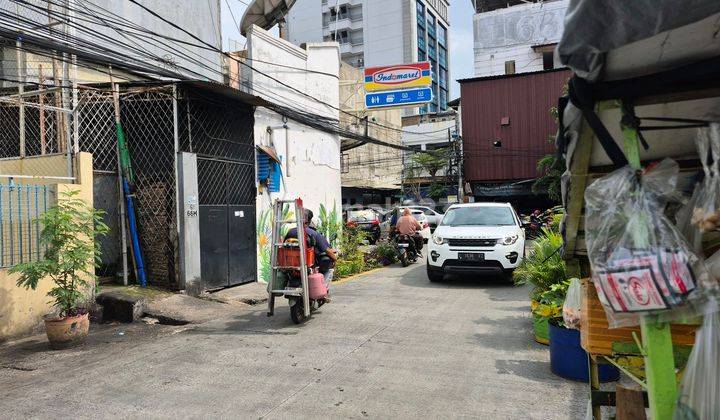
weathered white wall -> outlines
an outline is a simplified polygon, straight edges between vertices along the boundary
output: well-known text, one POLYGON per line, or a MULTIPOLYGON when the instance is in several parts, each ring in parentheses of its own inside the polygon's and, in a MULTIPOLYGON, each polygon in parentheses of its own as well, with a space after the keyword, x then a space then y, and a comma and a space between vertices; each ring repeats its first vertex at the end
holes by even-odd
MULTIPOLYGON (((569 0, 559 0, 539 3, 525 4, 483 13, 475 14, 473 18, 474 46, 474 58, 475 76, 484 76, 505 74, 505 61, 515 61, 515 67, 516 73, 522 73, 543 70, 542 53, 533 52, 532 46, 546 44, 557 43, 562 35, 565 11, 569 0)), ((559 60, 555 56, 555 67, 561 67, 559 60)))
MULTIPOLYGON (((322 206, 329 210, 336 206, 339 217, 341 203, 340 140, 337 134, 326 133, 291 120, 284 122, 282 116, 267 108, 257 108, 255 114, 255 144, 273 146, 283 162, 283 184, 279 193, 260 191, 257 201, 258 245, 258 280, 267 281, 269 242, 272 220, 268 216, 273 200, 302 198, 306 207, 318 215, 322 206)), ((337 107, 339 100, 338 74, 339 70, 339 51, 337 43, 309 43, 306 51, 274 36, 256 26, 248 30, 248 58, 328 73, 333 76, 283 68, 254 61, 253 66, 264 73, 306 94, 337 107)), ((321 104, 257 72, 248 75, 253 93, 274 102, 308 110, 337 119, 340 115, 338 110, 321 104)))
MULTIPOLYGON (((75 3, 75 8, 99 14, 102 9, 119 16, 107 20, 76 13, 78 26, 88 27, 86 32, 70 27, 69 31, 71 35, 111 49, 127 56, 126 62, 139 64, 146 63, 183 73, 188 77, 198 79, 208 78, 217 81, 222 81, 222 60, 219 52, 168 40, 161 40, 170 47, 162 47, 148 36, 127 39, 115 29, 108 27, 105 22, 123 29, 123 19, 162 35, 196 44, 200 43, 190 36, 157 18, 138 6, 127 1, 111 0, 94 0, 91 5, 80 6, 81 3, 75 3), (133 48, 139 49, 154 56, 155 58, 144 56, 133 48), (113 42, 127 43, 127 47, 119 46, 113 42), (110 42, 98 35, 107 36, 114 41, 110 42), (192 59, 179 56, 188 56, 192 59)), ((206 43, 221 49, 220 0, 140 0, 143 5, 164 18, 196 36, 206 43)), ((48 14, 9 1, 0 2, 0 10, 20 14, 39 25, 48 25, 48 14)), ((38 76, 38 64, 42 64, 45 78, 51 74, 50 60, 42 56, 29 54, 27 58, 28 72, 28 80, 35 81, 38 76)), ((0 72, 13 79, 17 77, 16 51, 5 47, 0 72)), ((100 73, 79 68, 77 78, 81 81, 95 81, 106 80, 107 76, 100 73)), ((47 0, 28 0, 45 10, 48 4, 47 0)), ((52 10, 64 13, 63 9, 55 5, 52 10)), ((53 2, 60 5, 64 2, 53 2)))

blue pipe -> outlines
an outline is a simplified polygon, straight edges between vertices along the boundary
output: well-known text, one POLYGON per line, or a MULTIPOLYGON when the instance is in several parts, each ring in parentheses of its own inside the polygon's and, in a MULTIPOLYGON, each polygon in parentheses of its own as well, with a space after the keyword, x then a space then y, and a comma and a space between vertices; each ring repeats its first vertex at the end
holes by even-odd
POLYGON ((138 279, 140 286, 145 287, 147 284, 145 273, 143 260, 140 247, 136 223, 135 213, 133 200, 127 179, 123 177, 123 189, 126 200, 127 214, 132 244, 137 271, 138 279))

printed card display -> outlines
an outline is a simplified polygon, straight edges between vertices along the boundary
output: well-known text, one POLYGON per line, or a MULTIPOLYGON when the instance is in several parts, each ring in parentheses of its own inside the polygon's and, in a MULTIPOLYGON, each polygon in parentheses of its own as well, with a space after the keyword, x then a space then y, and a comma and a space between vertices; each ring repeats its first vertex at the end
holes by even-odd
POLYGON ((648 266, 629 268, 620 268, 599 273, 600 283, 609 304, 615 312, 635 312, 667 309, 668 305, 663 298, 662 293, 654 275, 652 267, 648 266))
POLYGON ((596 271, 594 279, 602 305, 611 307, 614 312, 632 312, 665 309, 682 304, 685 298, 695 287, 695 278, 687 254, 681 250, 660 249, 642 250, 619 249, 615 255, 620 257, 612 260, 606 269, 596 271))

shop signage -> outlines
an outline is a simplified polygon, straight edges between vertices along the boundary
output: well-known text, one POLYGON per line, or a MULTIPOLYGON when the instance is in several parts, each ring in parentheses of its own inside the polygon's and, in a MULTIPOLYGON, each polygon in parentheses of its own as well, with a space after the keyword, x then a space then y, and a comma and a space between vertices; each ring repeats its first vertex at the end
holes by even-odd
POLYGON ((392 90, 408 88, 427 87, 431 86, 431 79, 430 66, 429 62, 420 62, 417 63, 365 68, 364 72, 365 76, 365 88, 366 92, 392 90))
POLYGON ((427 103, 432 101, 432 90, 426 87, 422 88, 396 90, 380 92, 370 92, 366 94, 365 103, 367 109, 415 105, 427 103))

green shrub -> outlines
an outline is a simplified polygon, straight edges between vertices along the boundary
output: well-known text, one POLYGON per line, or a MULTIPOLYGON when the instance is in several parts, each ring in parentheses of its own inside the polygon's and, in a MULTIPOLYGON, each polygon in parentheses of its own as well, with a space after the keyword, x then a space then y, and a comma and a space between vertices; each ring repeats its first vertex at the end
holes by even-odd
POLYGON ((380 265, 389 265, 397 262, 397 252, 394 245, 388 242, 379 242, 373 251, 372 255, 375 259, 380 265))
POLYGON ((338 279, 362 272, 367 270, 366 265, 365 254, 361 248, 366 236, 362 230, 355 226, 350 225, 345 227, 342 231, 339 245, 340 255, 336 264, 334 277, 338 279))

